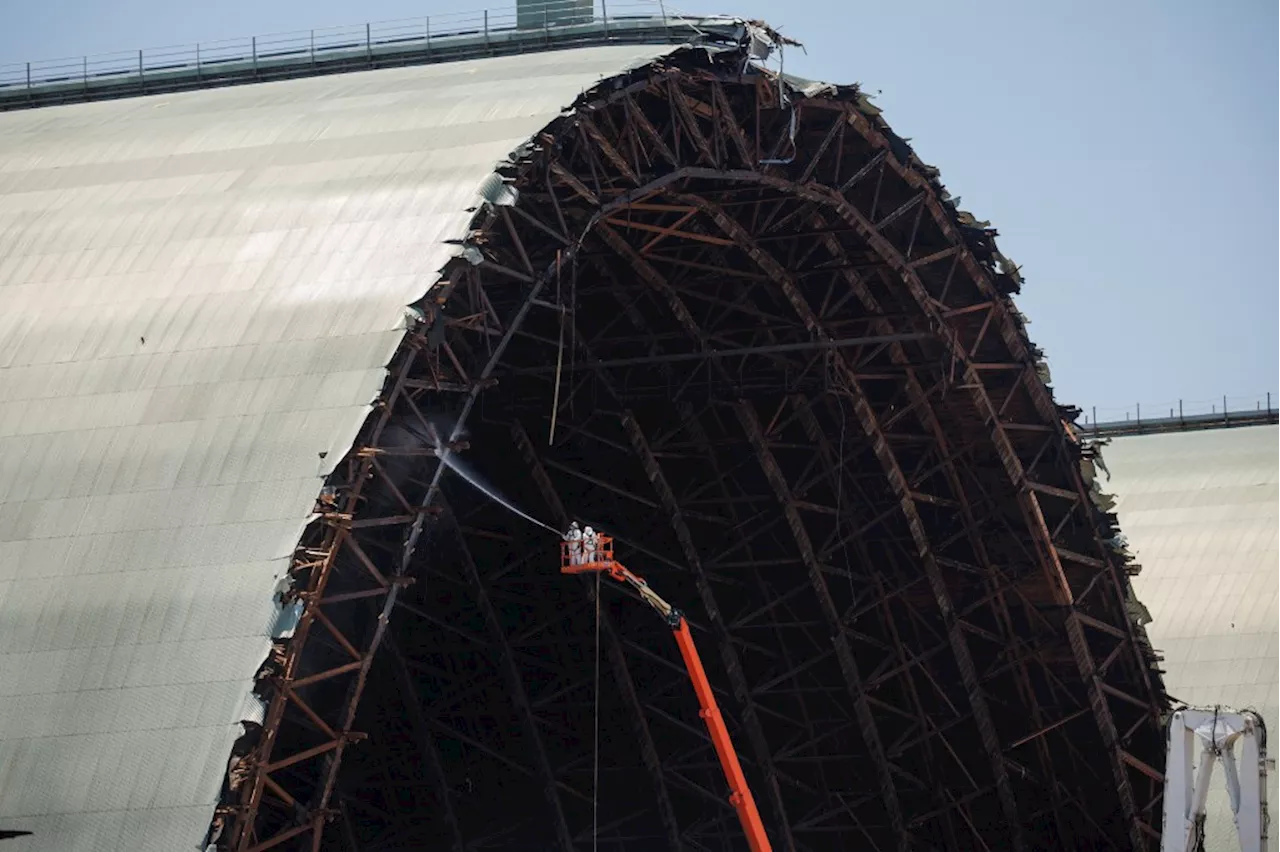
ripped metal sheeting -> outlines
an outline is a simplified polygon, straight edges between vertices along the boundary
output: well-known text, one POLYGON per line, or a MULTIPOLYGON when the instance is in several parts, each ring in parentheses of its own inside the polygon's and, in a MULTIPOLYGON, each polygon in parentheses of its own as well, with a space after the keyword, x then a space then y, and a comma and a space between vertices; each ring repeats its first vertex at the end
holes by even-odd
POLYGON ((494 172, 487 176, 481 183, 476 193, 486 202, 496 206, 513 206, 518 203, 519 193, 500 173, 494 172))

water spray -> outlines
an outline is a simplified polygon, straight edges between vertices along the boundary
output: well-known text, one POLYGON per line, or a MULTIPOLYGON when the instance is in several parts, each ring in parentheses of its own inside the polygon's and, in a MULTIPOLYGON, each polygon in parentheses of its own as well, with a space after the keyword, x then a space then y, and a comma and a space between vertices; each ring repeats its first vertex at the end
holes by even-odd
POLYGON ((462 478, 482 493, 514 514, 554 534, 558 537, 562 537, 563 533, 524 512, 483 483, 475 474, 467 470, 449 454, 440 453, 441 461, 462 478))
MULTIPOLYGON (((449 430, 450 422, 448 415, 435 414, 427 424, 427 434, 423 434, 411 427, 407 427, 410 432, 435 448, 435 454, 442 464, 446 466, 479 491, 514 514, 554 534, 558 537, 563 537, 563 532, 554 528, 523 511, 488 486, 472 471, 467 468, 448 448, 442 434, 449 430)), ((454 427, 453 438, 457 438, 461 431, 454 427)))

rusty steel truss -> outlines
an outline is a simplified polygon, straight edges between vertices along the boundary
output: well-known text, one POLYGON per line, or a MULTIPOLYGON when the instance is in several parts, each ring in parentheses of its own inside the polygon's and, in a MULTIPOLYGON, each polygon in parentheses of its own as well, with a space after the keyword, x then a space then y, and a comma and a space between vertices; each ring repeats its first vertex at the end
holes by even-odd
POLYGON ((482 495, 440 461, 448 455, 523 509, 560 528, 576 517, 614 534, 620 554, 689 613, 775 849, 1158 849, 1166 694, 1134 607, 1115 520, 1093 504, 1071 410, 1056 406, 1011 297, 1020 279, 994 248, 994 231, 956 211, 939 183, 857 89, 800 85, 746 64, 744 52, 690 49, 597 87, 541 135, 504 177, 515 193, 479 213, 465 251, 423 302, 363 435, 332 477, 293 564, 299 623, 259 674, 268 714, 239 747, 214 830, 220 849, 575 849, 580 847, 738 849, 742 840, 687 683, 662 628, 633 602, 557 573, 555 539, 482 495))

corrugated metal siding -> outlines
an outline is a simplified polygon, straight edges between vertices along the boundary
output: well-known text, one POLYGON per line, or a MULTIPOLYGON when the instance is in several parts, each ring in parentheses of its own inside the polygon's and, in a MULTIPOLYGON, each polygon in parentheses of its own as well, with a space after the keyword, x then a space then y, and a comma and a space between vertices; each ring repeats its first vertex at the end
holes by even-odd
POLYGON ((671 48, 617 46, 365 73, 11 113, 0 118, 0 826, 35 832, 5 845, 11 852, 194 849, 207 828, 254 673, 268 651, 275 590, 325 475, 349 447, 384 379, 384 369, 402 336, 405 305, 422 296, 454 249, 443 240, 464 237, 480 184, 499 162, 598 80, 671 48))
MULTIPOLYGON (((1278 548, 1280 468, 1280 430, 1272 425, 1243 428, 1119 438, 1104 450, 1104 459, 1114 476, 1104 489, 1117 494, 1120 525, 1144 570, 1133 585, 1154 619, 1147 629, 1154 647, 1165 655, 1166 684, 1171 695, 1189 704, 1259 709, 1273 738, 1280 735, 1280 612, 1277 607, 1280 555, 1278 548)), ((1219 773, 1210 801, 1206 838, 1209 849, 1234 849, 1234 827, 1219 773)), ((1280 806, 1275 773, 1269 778, 1269 798, 1273 812, 1280 806)), ((1276 850, 1274 831, 1268 848, 1276 850)))

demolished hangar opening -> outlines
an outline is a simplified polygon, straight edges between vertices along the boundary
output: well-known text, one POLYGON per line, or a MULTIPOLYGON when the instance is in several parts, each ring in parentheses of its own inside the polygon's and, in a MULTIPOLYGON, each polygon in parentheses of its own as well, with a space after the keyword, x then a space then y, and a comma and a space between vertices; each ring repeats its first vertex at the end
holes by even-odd
MULTIPOLYGON (((251 845, 315 834, 329 847, 402 848, 444 837, 452 847, 570 848, 591 840, 596 667, 593 587, 558 575, 555 540, 500 508, 439 464, 439 451, 454 453, 504 495, 555 526, 580 517, 617 536, 620 556, 689 613, 776 848, 1156 848, 1165 696, 1143 633, 1127 614, 1131 594, 1112 519, 1095 507, 1070 410, 1056 407, 1012 301, 1019 277, 994 248, 994 232, 954 209, 940 184, 856 88, 813 85, 762 71, 737 47, 687 49, 598 86, 530 143, 491 190, 459 257, 421 305, 365 433, 332 477, 293 571, 301 620, 260 680, 270 707, 225 798, 221 843, 251 845)), ((599 841, 609 847, 723 848, 739 831, 665 628, 634 602, 610 592, 601 597, 599 669, 599 841)))

